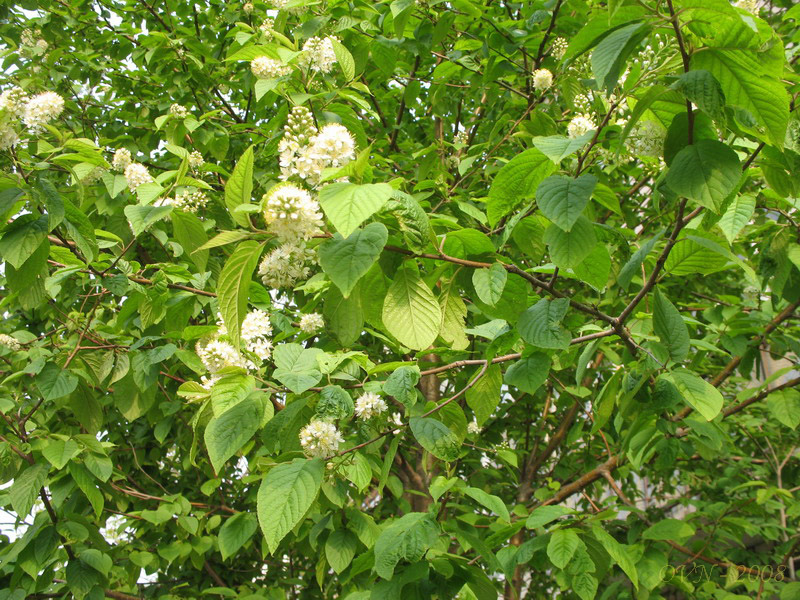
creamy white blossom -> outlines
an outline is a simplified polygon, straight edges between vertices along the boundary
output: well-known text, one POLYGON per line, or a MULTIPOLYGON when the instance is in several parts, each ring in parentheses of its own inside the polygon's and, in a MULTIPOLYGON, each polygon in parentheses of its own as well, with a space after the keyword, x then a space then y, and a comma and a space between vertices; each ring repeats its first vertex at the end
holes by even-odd
POLYGON ((474 434, 472 435, 478 434, 481 432, 481 428, 478 423, 476 419, 473 419, 467 426, 467 430, 469 434, 474 434))
POLYGON ((184 118, 188 116, 189 112, 187 108, 177 103, 173 103, 170 107, 169 114, 177 118, 184 118))
POLYGON ((222 377, 215 375, 209 376, 201 376, 201 385, 204 389, 209 390, 213 389, 214 384, 222 377))
POLYGON ((316 457, 329 458, 338 452, 339 446, 344 440, 337 428, 333 423, 326 421, 314 419, 301 430, 299 435, 300 443, 307 456, 316 457))
POLYGON ((39 39, 36 43, 36 47, 44 52, 48 49, 49 45, 47 41, 43 39, 39 39))
POLYGON ((176 193, 175 197, 161 199, 153 203, 156 206, 173 206, 181 210, 192 213, 196 213, 200 210, 206 207, 209 201, 208 197, 203 191, 197 190, 192 191, 188 189, 184 189, 176 193))
POLYGON ((5 334, 0 334, 0 345, 5 346, 13 351, 17 351, 20 350, 21 346, 18 340, 9 335, 5 334))
POLYGON ((453 139, 453 145, 467 145, 469 141, 469 133, 466 131, 461 131, 456 133, 453 139))
POLYGON ((580 114, 572 118, 568 125, 567 130, 569 138, 577 138, 595 129, 597 127, 589 114, 580 114))
POLYGON ((8 150, 19 142, 19 136, 12 126, 4 125, 0 127, 0 151, 8 150))
POLYGON ((387 410, 387 404, 379 395, 373 392, 367 392, 355 400, 355 413, 359 419, 367 420, 373 417, 381 414, 387 410))
POLYGON ((270 231, 283 241, 306 240, 319 233, 322 226, 322 216, 318 202, 305 190, 289 184, 282 184, 275 187, 262 198, 264 209, 264 219, 270 231))
POLYGON ((196 169, 204 164, 204 159, 202 154, 198 151, 192 151, 188 156, 188 164, 192 169, 196 169))
POLYGON ((100 180, 107 171, 104 167, 98 166, 89 171, 81 180, 82 185, 90 185, 100 180))
POLYGON ((301 58, 301 64, 313 71, 317 71, 323 73, 329 73, 333 68, 337 61, 334 49, 333 42, 339 40, 333 36, 329 36, 324 38, 316 37, 309 38, 304 44, 302 49, 304 54, 301 58))
POLYGON ((248 2, 243 5, 242 9, 244 13, 248 15, 252 13, 254 9, 254 5, 250 2, 248 2))
POLYGON ((551 55, 557 60, 561 60, 564 56, 568 47, 568 43, 566 39, 562 37, 558 37, 553 40, 551 48, 551 55))
POLYGON ((401 426, 403 425, 402 416, 399 412, 394 412, 391 417, 391 421, 394 425, 401 426))
POLYGON ((335 123, 329 123, 322 127, 318 134, 310 139, 310 153, 317 159, 326 161, 330 166, 337 167, 342 166, 355 158, 355 141, 349 130, 341 124, 335 123))
POLYGON ((591 100, 585 93, 581 93, 576 95, 573 99, 573 103, 576 108, 581 112, 586 113, 590 110, 591 106, 591 100))
POLYGON ((54 92, 42 92, 29 100, 25 105, 22 119, 24 124, 33 132, 37 132, 41 130, 44 125, 55 119, 63 112, 64 106, 64 100, 61 96, 54 92))
POLYGON ((13 87, 0 93, 0 108, 17 117, 20 118, 24 115, 26 102, 27 103, 29 98, 23 89, 17 85, 13 87))
POLYGON ((292 67, 288 65, 284 65, 281 61, 264 56, 260 56, 252 60, 250 64, 251 70, 255 76, 261 79, 275 79, 291 73, 292 67))
POLYGON ((116 150, 112 160, 112 168, 119 172, 124 172, 127 167, 132 163, 132 156, 130 151, 125 148, 121 148, 116 150))
POLYGON ((743 9, 751 13, 758 15, 760 8, 758 0, 740 0, 734 5, 738 8, 743 9))
POLYGON ((266 18, 259 27, 259 29, 263 35, 265 35, 268 39, 272 38, 273 34, 274 24, 274 19, 270 18, 266 18))
POLYGON ((265 338, 259 337, 245 341, 245 348, 250 352, 256 355, 262 362, 267 360, 272 356, 273 345, 271 341, 265 338))
POLYGON ((648 121, 639 121, 630 133, 625 142, 628 150, 634 156, 659 156, 662 152, 666 131, 655 122, 647 120, 648 121))
POLYGON ((134 192, 140 185, 153 182, 154 181, 152 177, 148 172, 147 167, 139 163, 131 163, 125 168, 124 175, 127 181, 130 191, 134 192))
POLYGON ((254 309, 247 314, 244 319, 241 326, 241 337, 245 340, 249 340, 261 337, 266 337, 271 335, 273 330, 271 324, 269 314, 259 309, 254 309))
POLYGON ((310 274, 309 264, 313 262, 315 258, 314 251, 308 248, 302 243, 291 242, 280 245, 265 256, 260 264, 258 273, 264 285, 275 289, 292 287, 299 281, 307 279, 310 274))
POLYGON ((545 90, 552 86, 553 80, 553 74, 547 69, 538 69, 533 72, 533 81, 534 89, 540 91, 545 90))
POLYGON ((324 320, 321 314, 315 313, 310 313, 302 316, 299 322, 299 326, 302 331, 306 333, 315 333, 324 327, 324 320))
POLYGON ((202 340, 197 343, 195 350, 205 367, 213 374, 225 367, 238 367, 247 369, 252 364, 240 354, 241 353, 228 342, 220 339, 213 338, 208 340, 202 340))

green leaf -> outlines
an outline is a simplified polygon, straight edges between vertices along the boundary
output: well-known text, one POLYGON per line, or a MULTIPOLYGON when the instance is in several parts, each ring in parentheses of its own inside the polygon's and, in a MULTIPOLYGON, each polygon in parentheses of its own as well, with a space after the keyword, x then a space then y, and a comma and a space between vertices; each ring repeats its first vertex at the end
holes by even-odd
POLYGON ((631 23, 613 31, 604 38, 597 46, 591 56, 591 64, 594 77, 600 86, 609 90, 615 87, 620 75, 624 69, 624 65, 628 56, 643 35, 644 23, 631 23))
POLYGON ((205 428, 204 439, 211 463, 214 469, 218 473, 226 461, 238 451, 252 436, 260 427, 264 411, 264 403, 259 399, 251 396, 230 408, 217 417, 213 418, 205 428))
POLYGON ((210 398, 211 407, 214 417, 218 417, 228 410, 241 402, 251 394, 255 388, 255 379, 251 376, 237 373, 221 377, 214 385, 211 391, 210 398))
POLYGON ((635 563, 631 557, 631 552, 628 547, 618 542, 597 523, 592 526, 592 532, 594 536, 601 544, 611 557, 621 568, 632 582, 637 590, 638 588, 638 575, 635 563))
POLYGON ((693 70, 707 70, 718 81, 728 104, 743 109, 751 114, 756 121, 766 129, 767 138, 774 146, 783 147, 789 116, 789 95, 780 80, 766 74, 755 53, 747 50, 728 48, 706 48, 692 53, 691 64, 693 70))
POLYGON ((388 231, 382 223, 371 223, 364 228, 355 231, 345 239, 338 233, 318 247, 318 253, 320 266, 341 291, 344 298, 348 297, 360 278, 364 276, 380 255, 388 238, 388 231))
POLYGON ((490 224, 493 228, 499 221, 522 203, 525 199, 533 197, 539 184, 555 170, 555 164, 546 155, 536 148, 531 148, 519 154, 502 167, 492 181, 487 202, 487 216, 490 224))
POLYGON ((323 420, 334 419, 348 419, 354 415, 354 402, 350 395, 341 387, 337 385, 329 385, 320 390, 320 397, 316 407, 316 416, 323 420))
POLYGON ((48 217, 44 216, 37 218, 33 215, 27 214, 19 217, 5 229, 0 240, 0 256, 15 268, 20 268, 25 262, 39 247, 47 238, 48 230, 48 217))
POLYGON ((103 510, 104 506, 104 496, 97 484, 96 480, 84 466, 75 461, 68 463, 68 469, 73 479, 78 487, 83 493, 89 501, 95 513, 96 517, 99 517, 103 510))
POLYGON ((510 515, 508 509, 503 501, 500 497, 488 493, 481 489, 473 487, 465 487, 462 491, 465 495, 471 498, 507 522, 510 522, 510 515))
POLYGON ((20 475, 16 476, 9 490, 9 497, 13 510, 19 518, 24 519, 28 516, 39 493, 47 478, 48 472, 48 468, 46 464, 35 464, 26 468, 20 475))
POLYGON ((421 560, 428 549, 436 542, 439 532, 438 526, 428 513, 413 512, 402 516, 383 530, 375 543, 374 550, 375 560, 374 569, 379 576, 385 579, 392 579, 396 566, 401 559, 413 563, 421 560))
POLYGON ((49 401, 64 397, 72 393, 78 385, 78 378, 72 373, 63 369, 54 363, 48 363, 36 377, 36 385, 45 401, 49 401))
POLYGON ((98 251, 95 230, 91 222, 84 213, 68 200, 63 200, 66 215, 65 224, 69 235, 75 242, 78 248, 89 263, 94 260, 98 251))
POLYGON ((752 194, 740 194, 733 199, 725 212, 717 223, 730 244, 733 244, 736 238, 743 228, 748 224, 754 213, 756 205, 756 197, 752 194))
POLYGON ((688 356, 690 341, 688 330, 680 313, 670 301, 656 288, 654 295, 654 304, 653 323, 654 331, 661 341, 667 348, 671 359, 676 362, 682 362, 688 356))
POLYGON ((524 358, 518 360, 506 370, 504 380, 507 385, 513 386, 523 392, 533 394, 547 380, 551 364, 550 357, 543 353, 536 352, 524 358))
POLYGON ((776 419, 791 429, 796 429, 800 423, 800 393, 792 389, 788 389, 777 392, 772 392, 767 399, 767 405, 769 410, 776 419))
POLYGON ((486 269, 481 268, 473 270, 472 282, 479 299, 492 307, 501 299, 507 278, 507 271, 501 263, 494 263, 490 268, 486 269))
POLYGON ((264 244, 249 240, 240 243, 228 259, 220 274, 217 287, 218 305, 231 342, 237 348, 240 340, 241 325, 247 310, 248 298, 252 276, 259 259, 264 244))
POLYGON ((174 211, 171 217, 175 238, 180 243, 184 250, 186 257, 192 261, 200 272, 205 272, 209 254, 207 250, 201 250, 199 249, 207 243, 208 237, 202 224, 199 218, 193 214, 182 211, 174 211))
POLYGON ((325 556, 332 569, 338 574, 342 573, 351 563, 355 555, 358 545, 358 541, 355 535, 348 530, 339 529, 331 533, 325 543, 325 556))
POLYGON ((677 370, 661 376, 673 383, 688 404, 702 415, 709 422, 720 413, 723 405, 723 397, 717 389, 707 382, 696 375, 686 370, 677 370))
POLYGON ((642 538, 652 540, 662 540, 673 541, 679 543, 683 543, 695 534, 695 528, 688 522, 676 519, 667 518, 652 525, 642 533, 642 538))
POLYGON ((655 245, 663 235, 664 229, 644 243, 640 247, 626 263, 624 264, 617 277, 617 283, 625 290, 627 290, 634 275, 636 275, 648 254, 651 252, 655 245))
POLYGON ((417 393, 416 386, 420 379, 420 369, 416 366, 401 366, 393 371, 384 383, 383 388, 384 393, 393 397, 407 407, 411 407, 417 401, 417 393))
POLYGON ((546 217, 564 231, 569 232, 582 214, 591 197, 593 191, 598 180, 592 175, 586 174, 574 179, 566 176, 556 175, 547 178, 538 186, 536 194, 537 204, 546 217))
POLYGON ((541 527, 567 514, 573 514, 575 510, 559 505, 546 505, 535 509, 528 517, 526 521, 526 528, 531 529, 541 527))
POLYGON ((577 267, 586 257, 590 255, 597 242, 594 231, 594 226, 585 216, 580 215, 569 232, 564 231, 555 224, 550 225, 545 232, 544 241, 548 245, 552 260, 558 267, 566 269, 577 267))
MULTIPOLYGON (((470 388, 466 391, 466 400, 468 405, 474 413, 478 424, 482 425, 491 417, 498 405, 501 397, 502 379, 502 371, 499 363, 488 367, 482 377, 470 388)), ((482 368, 477 371, 476 376, 482 371, 482 368)))
POLYGON ((348 298, 344 298, 337 287, 332 287, 328 292, 323 307, 323 315, 328 329, 339 341, 342 346, 350 347, 357 341, 363 332, 364 316, 361 294, 357 291, 348 298))
POLYGON ((590 253, 577 265, 573 269, 574 274, 581 280, 587 283, 593 288, 598 291, 603 291, 607 286, 611 272, 612 262, 608 250, 604 244, 598 243, 594 247, 590 253))
POLYGON ((571 138, 556 135, 552 136, 542 136, 534 137, 532 141, 533 145, 550 159, 554 164, 559 165, 561 161, 584 147, 592 138, 594 132, 589 132, 581 136, 575 138, 571 138))
POLYGON ((322 376, 317 360, 317 354, 322 351, 317 348, 303 348, 300 344, 292 343, 280 344, 275 348, 273 356, 276 366, 273 376, 295 393, 298 394, 316 385, 321 380, 322 376))
POLYGON ((388 290, 382 312, 382 320, 386 330, 402 344, 414 350, 422 350, 428 348, 437 337, 442 319, 441 310, 434 295, 413 266, 407 262, 399 270, 388 290))
POLYGON ((332 42, 335 56, 344 76, 346 81, 352 81, 355 77, 355 63, 353 57, 347 48, 335 39, 333 39, 332 42))
POLYGON ((258 491, 257 500, 258 519, 270 554, 274 554, 283 538, 299 523, 314 501, 320 489, 324 474, 324 461, 318 458, 313 459, 296 459, 290 463, 283 463, 271 469, 263 479, 258 491))
POLYGON ((383 207, 393 194, 393 188, 386 183, 360 185, 349 183, 335 183, 324 186, 319 193, 319 199, 320 205, 327 217, 342 236, 347 237, 368 218, 383 207))
POLYGON ((66 465, 80 450, 78 444, 73 440, 68 440, 52 439, 47 441, 47 446, 42 451, 42 455, 52 464, 55 469, 59 470, 63 469, 66 465))
POLYGON ((570 303, 566 298, 552 300, 542 299, 525 311, 520 317, 517 328, 525 341, 540 348, 551 349, 564 349, 569 346, 570 335, 560 324, 566 313, 570 303))
POLYGON ((724 200, 736 187, 741 176, 741 165, 735 152, 728 146, 715 140, 703 139, 682 149, 674 158, 666 177, 667 184, 672 191, 718 213, 724 200))
POLYGON ((235 211, 236 207, 242 204, 250 203, 253 189, 253 172, 254 156, 253 147, 251 146, 242 154, 225 186, 225 203, 234 221, 239 225, 246 228, 250 228, 250 222, 247 214, 235 211))
POLYGON ((423 448, 438 458, 449 462, 457 459, 461 449, 461 439, 442 422, 429 417, 412 417, 409 422, 412 433, 423 448))
POLYGON ((431 241, 435 239, 427 214, 414 197, 398 191, 394 191, 390 207, 397 220, 405 242, 409 249, 421 253, 431 241))
POLYGON ((467 314, 466 304, 459 293, 455 278, 447 284, 442 286, 442 291, 439 300, 442 318, 439 337, 456 350, 462 350, 468 347, 469 341, 465 333, 465 321, 467 314))
POLYGON ((235 555, 252 536, 258 528, 258 521, 256 515, 245 512, 241 512, 227 519, 220 529, 218 537, 219 547, 223 560, 235 555))
POLYGON ((128 220, 133 234, 137 237, 155 223, 163 219, 172 212, 173 206, 151 206, 129 205, 124 208, 124 213, 128 220))
POLYGON ((692 70, 681 75, 671 87, 681 92, 688 100, 692 102, 701 110, 705 112, 716 121, 725 121, 724 109, 726 102, 724 93, 720 84, 710 72, 705 70, 692 70))
POLYGON ((582 543, 577 533, 572 529, 559 529, 552 532, 547 548, 547 554, 554 566, 561 569, 565 568, 579 547, 582 543))

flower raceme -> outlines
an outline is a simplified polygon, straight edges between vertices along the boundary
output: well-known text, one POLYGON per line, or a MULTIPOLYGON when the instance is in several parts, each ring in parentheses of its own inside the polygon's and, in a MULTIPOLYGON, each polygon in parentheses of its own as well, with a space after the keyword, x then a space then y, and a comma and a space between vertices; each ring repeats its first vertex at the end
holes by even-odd
POLYGON ((263 217, 270 231, 282 241, 308 240, 319 232, 323 224, 319 204, 307 191, 290 184, 279 184, 262 198, 264 210, 263 217))

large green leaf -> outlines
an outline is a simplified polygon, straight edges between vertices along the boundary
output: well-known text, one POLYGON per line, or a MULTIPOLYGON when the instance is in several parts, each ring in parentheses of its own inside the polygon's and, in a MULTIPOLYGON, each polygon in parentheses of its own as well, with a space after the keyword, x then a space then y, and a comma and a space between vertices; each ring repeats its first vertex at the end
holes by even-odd
POLYGON ((544 154, 536 148, 531 148, 520 153, 502 167, 492 181, 487 202, 487 215, 490 225, 494 226, 505 216, 517 207, 527 198, 533 197, 540 182, 555 170, 555 164, 544 154))
POLYGON ((768 396, 767 403, 767 407, 775 418, 783 424, 794 430, 800 425, 800 394, 797 390, 791 389, 786 389, 781 391, 772 393, 768 396))
POLYGON ((684 369, 675 371, 661 376, 673 383, 687 403, 709 421, 718 415, 723 405, 723 398, 720 392, 710 384, 690 371, 684 369))
POLYGON ((369 269, 379 257, 388 238, 388 231, 382 223, 372 223, 363 228, 354 232, 346 238, 342 238, 341 234, 335 234, 333 238, 325 241, 318 249, 320 266, 342 292, 343 297, 347 298, 358 281, 369 269))
POLYGON ((724 109, 726 102, 724 93, 720 84, 710 72, 705 70, 691 70, 681 75, 672 86, 683 94, 688 100, 692 102, 701 110, 705 112, 716 121, 724 121, 724 109))
POLYGON ((597 242, 594 232, 594 225, 582 214, 574 224, 570 231, 564 231, 555 224, 549 226, 544 235, 544 241, 548 245, 552 260, 556 266, 566 269, 577 267, 592 251, 597 242))
POLYGON ((220 529, 218 537, 219 548, 223 559, 226 559, 236 554, 239 550, 252 536, 258 528, 258 521, 256 515, 245 512, 241 512, 227 519, 220 529))
POLYGON ((461 448, 461 439, 446 425, 440 421, 429 417, 412 417, 409 423, 414 436, 423 448, 441 460, 453 461, 458 458, 461 448))
POLYGON ((493 306, 499 301, 503 293, 507 278, 507 272, 503 265, 499 263, 494 263, 489 269, 476 269, 473 271, 472 282, 479 299, 486 304, 493 306))
POLYGON ((337 231, 344 237, 348 237, 368 218, 383 207, 392 196, 393 188, 386 183, 372 184, 333 183, 325 186, 320 190, 319 197, 320 206, 337 231))
POLYGON ((240 339, 241 324, 247 310, 248 298, 252 276, 264 245, 253 240, 247 240, 239 244, 227 261, 220 274, 217 287, 218 303, 220 312, 232 343, 238 347, 240 339))
POLYGON ((398 271, 386 295, 382 313, 382 320, 386 330, 402 344, 414 350, 422 350, 428 348, 434 341, 439 331, 441 320, 441 310, 437 301, 430 289, 417 272, 409 263, 405 263, 398 271))
POLYGON ((488 493, 481 489, 473 487, 465 487, 462 491, 467 496, 471 498, 500 517, 505 521, 510 522, 510 515, 507 507, 501 498, 495 495, 488 493))
MULTIPOLYGON (((491 417, 498 405, 501 399, 502 377, 502 371, 500 365, 496 364, 488 367, 485 372, 466 393, 466 400, 468 405, 472 410, 478 423, 482 425, 491 417)), ((475 376, 481 373, 482 367, 478 371, 475 376)))
POLYGON ((715 140, 703 139, 682 149, 674 158, 667 175, 666 181, 672 191, 718 213, 724 200, 736 187, 741 176, 741 167, 737 154, 728 146, 715 140))
POLYGON ((72 393, 78 385, 78 379, 72 372, 63 369, 54 363, 48 363, 36 377, 36 385, 44 399, 48 401, 60 398, 72 393))
POLYGON ((656 334, 667 348, 671 359, 677 362, 683 361, 688 356, 690 340, 687 327, 680 313, 670 301, 656 288, 654 295, 653 327, 656 334))
POLYGON ((671 540, 679 543, 683 543, 696 533, 695 527, 685 521, 671 518, 667 518, 657 522, 644 531, 642 535, 643 539, 658 540, 671 540))
POLYGON ((544 136, 534 137, 532 141, 533 145, 557 165, 564 159, 581 149, 591 140, 594 134, 592 131, 575 138, 571 138, 563 136, 544 136))
POLYGON ((414 512, 404 515, 383 530, 375 543, 374 551, 375 559, 374 569, 379 576, 385 579, 392 579, 396 567, 399 561, 404 559, 412 563, 421 560, 427 550, 436 542, 440 529, 429 513, 414 512))
POLYGON ((252 198, 253 182, 254 154, 252 145, 242 154, 225 186, 225 203, 234 221, 239 225, 243 227, 249 228, 250 224, 249 219, 247 214, 235 210, 238 205, 251 203, 252 198))
POLYGON ((260 427, 264 411, 264 404, 261 398, 250 396, 211 420, 205 428, 204 439, 211 463, 215 471, 219 472, 226 461, 238 451, 252 436, 260 427))
POLYGON ((507 385, 513 386, 523 392, 533 394, 547 380, 551 364, 550 357, 543 353, 536 352, 513 363, 507 370, 505 374, 504 380, 507 385))
POLYGON ((530 529, 541 527, 567 514, 571 514, 575 512, 574 510, 564 506, 556 505, 547 505, 536 508, 528 517, 526 521, 526 527, 530 529))
POLYGON ((552 533, 547 548, 547 554, 554 566, 561 569, 565 568, 579 547, 583 544, 578 535, 574 529, 558 529, 552 533))
POLYGON ((551 349, 565 349, 569 345, 570 335, 560 324, 566 313, 570 302, 566 299, 558 299, 552 300, 542 299, 526 310, 520 317, 518 327, 520 334, 525 341, 540 348, 551 349))
POLYGON ((9 497, 13 510, 19 518, 24 519, 28 516, 39 493, 47 478, 48 472, 48 468, 46 464, 35 464, 27 467, 20 475, 15 477, 13 482, 9 491, 9 497))
POLYGON ((644 23, 635 22, 621 27, 611 32, 597 45, 591 56, 591 65, 594 76, 599 85, 607 89, 611 89, 615 87, 622 72, 627 57, 644 34, 644 23))
POLYGON ((172 225, 175 237, 183 248, 186 255, 195 265, 200 272, 205 271, 209 254, 208 250, 200 250, 199 248, 207 243, 208 237, 201 221, 196 215, 182 211, 174 211, 171 216, 172 225))
POLYGON ((420 371, 418 367, 414 366, 401 366, 393 371, 386 380, 383 385, 383 391, 397 400, 406 406, 410 407, 417 401, 417 393, 416 386, 420 379, 420 371))
POLYGON ((342 573, 351 563, 358 547, 358 540, 352 532, 341 529, 331 532, 325 544, 325 556, 332 569, 338 574, 342 573))
POLYGON ((37 218, 33 215, 27 214, 19 217, 5 229, 0 240, 0 257, 9 263, 15 268, 20 268, 25 262, 39 247, 46 239, 48 232, 48 217, 44 216, 37 218))
POLYGON ((151 206, 129 205, 124 208, 124 213, 128 220, 133 234, 138 237, 140 235, 155 223, 163 219, 172 212, 173 206, 151 206))
POLYGON ((274 360, 277 367, 272 375, 297 395, 320 382, 322 376, 316 356, 322 351, 317 348, 304 348, 299 344, 293 343, 279 344, 274 351, 274 360))
POLYGON ((589 201, 598 179, 592 175, 584 174, 577 178, 555 175, 547 178, 538 186, 536 194, 537 204, 545 216, 565 232, 569 232, 582 213, 589 201))
POLYGON ((283 538, 299 523, 316 498, 322 483, 324 472, 324 461, 317 459, 296 459, 292 462, 281 464, 271 469, 263 479, 258 491, 257 500, 257 509, 258 519, 270 553, 274 554, 283 538))
POLYGON ((738 194, 732 201, 718 222, 718 226, 722 231, 729 243, 733 244, 736 238, 743 228, 748 224, 754 213, 756 204, 756 197, 752 194, 738 194))

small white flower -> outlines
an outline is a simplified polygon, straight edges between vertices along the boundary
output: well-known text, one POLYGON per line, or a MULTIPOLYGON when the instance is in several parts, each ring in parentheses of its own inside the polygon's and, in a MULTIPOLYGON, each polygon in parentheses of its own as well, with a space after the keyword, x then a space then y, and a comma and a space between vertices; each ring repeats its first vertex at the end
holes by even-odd
POLYGON ((330 36, 325 38, 313 37, 309 38, 304 44, 302 49, 304 53, 300 63, 312 70, 324 73, 329 73, 333 68, 337 61, 333 45, 333 41, 338 41, 336 37, 330 36))
POLYGON ((54 92, 43 92, 30 99, 25 105, 22 119, 24 124, 33 132, 39 132, 45 124, 57 118, 62 112, 64 108, 64 99, 59 95, 54 92))
POLYGON ((8 150, 10 148, 16 145, 19 141, 19 137, 16 131, 10 126, 4 125, 0 127, 0 151, 8 150))
POLYGON ((660 156, 663 150, 664 140, 666 135, 666 131, 653 121, 639 121, 630 133, 625 143, 630 153, 634 156, 660 156))
POLYGON ((265 286, 275 289, 292 287, 299 281, 307 279, 310 274, 309 263, 313 262, 315 258, 314 250, 308 249, 303 243, 285 243, 273 250, 263 258, 260 264, 258 273, 265 286))
POLYGON ((177 195, 173 198, 167 198, 154 202, 154 206, 166 206, 170 205, 186 212, 195 213, 207 206, 209 199, 207 195, 203 192, 198 190, 192 191, 185 189, 175 194, 177 195))
POLYGON ((254 5, 250 2, 248 2, 244 4, 242 8, 244 13, 248 15, 252 13, 254 9, 254 5))
POLYGON ((191 169, 196 169, 204 164, 204 159, 202 154, 198 151, 192 151, 188 156, 188 163, 191 169))
POLYGON ((265 338, 259 337, 245 341, 245 346, 248 351, 256 355, 262 362, 267 360, 271 357, 273 348, 272 342, 265 338))
POLYGON ((478 421, 474 418, 467 426, 467 430, 469 434, 475 435, 480 433, 481 432, 481 428, 477 422, 478 421))
POLYGON ((196 344, 196 352, 207 369, 213 374, 225 367, 233 366, 247 369, 253 367, 252 363, 246 359, 228 342, 217 339, 212 339, 208 340, 202 340, 196 344))
POLYGON ((295 186, 287 184, 282 184, 275 187, 261 198, 264 204, 264 219, 271 232, 275 234, 282 241, 306 240, 319 233, 323 223, 319 205, 308 192, 295 186))
POLYGON ((324 327, 324 321, 322 315, 315 313, 303 315, 300 320, 299 325, 300 328, 303 332, 311 334, 316 332, 324 327))
POLYGON ((315 457, 329 458, 338 452, 339 446, 344 440, 337 428, 333 423, 317 419, 313 420, 301 430, 299 435, 300 443, 307 456, 315 457))
POLYGON ((557 37, 553 42, 551 48, 551 55, 557 60, 561 60, 564 56, 568 47, 568 43, 566 39, 562 37, 557 37))
POLYGON ((267 337, 271 335, 273 330, 271 324, 269 314, 259 309, 255 309, 247 314, 244 319, 241 326, 241 336, 243 340, 248 340, 260 337, 267 337))
POLYGON ((26 102, 27 103, 29 98, 21 87, 16 86, 4 91, 0 95, 0 109, 6 110, 10 114, 20 118, 24 115, 26 102))
POLYGON ((391 417, 391 419, 392 423, 398 426, 402 426, 403 424, 402 417, 400 413, 398 412, 394 412, 391 417))
POLYGON ((266 18, 259 27, 260 32, 269 39, 273 36, 274 23, 274 19, 270 18, 266 18))
POLYGON ((533 72, 533 81, 534 89, 540 91, 548 89, 553 84, 553 74, 547 69, 538 69, 533 72))
POLYGON ((355 158, 355 140, 347 128, 337 123, 331 123, 322 127, 319 133, 310 140, 310 152, 314 158, 325 161, 330 166, 337 167, 342 166, 355 158))
POLYGON ((284 65, 281 61, 264 56, 260 56, 252 60, 250 64, 252 73, 260 79, 275 79, 291 73, 292 67, 288 65, 284 65))
POLYGON ((184 118, 188 116, 189 112, 187 108, 177 103, 173 103, 170 107, 169 114, 177 118, 184 118))
POLYGON ((21 347, 20 342, 11 336, 6 334, 0 334, 0 345, 5 346, 14 351, 19 351, 21 347))
POLYGON ((387 410, 386 402, 377 394, 373 392, 366 392, 355 401, 355 413, 361 420, 367 420, 374 416, 379 415, 387 410))
POLYGON ((461 131, 454 135, 453 142, 454 145, 459 145, 464 146, 468 144, 469 140, 469 133, 466 131, 461 131))
POLYGON ((207 390, 211 390, 216 382, 219 381, 220 377, 215 375, 210 376, 201 376, 201 386, 207 390))
POLYGON ((112 167, 115 171, 122 172, 132 163, 132 157, 130 151, 125 148, 121 148, 116 150, 112 160, 112 167))
POLYGON ((84 185, 90 185, 100 180, 107 171, 104 167, 97 166, 84 176, 81 182, 84 185))
POLYGON ((579 114, 572 119, 568 125, 567 131, 569 138, 577 138, 597 128, 590 115, 586 114, 579 114))
POLYGON ((127 180, 130 191, 133 192, 141 185, 146 183, 150 183, 154 181, 152 177, 145 166, 139 163, 131 163, 125 168, 124 175, 127 180))

